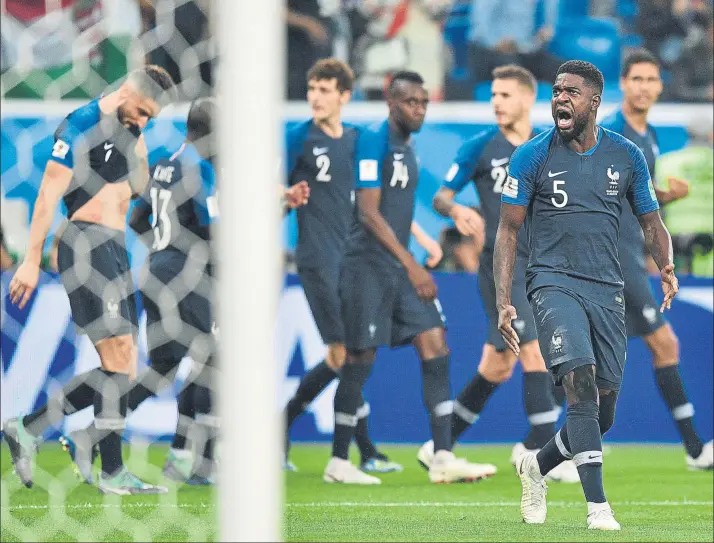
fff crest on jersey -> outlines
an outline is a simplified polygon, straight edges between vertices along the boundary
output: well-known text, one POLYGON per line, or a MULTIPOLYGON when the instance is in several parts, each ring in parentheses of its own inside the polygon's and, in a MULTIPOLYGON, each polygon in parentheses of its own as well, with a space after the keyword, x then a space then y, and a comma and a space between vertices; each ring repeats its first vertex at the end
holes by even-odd
POLYGON ((620 178, 620 174, 619 171, 613 170, 614 166, 612 164, 607 170, 607 176, 609 179, 609 186, 605 193, 609 196, 617 196, 619 193, 619 187, 618 182, 620 178))

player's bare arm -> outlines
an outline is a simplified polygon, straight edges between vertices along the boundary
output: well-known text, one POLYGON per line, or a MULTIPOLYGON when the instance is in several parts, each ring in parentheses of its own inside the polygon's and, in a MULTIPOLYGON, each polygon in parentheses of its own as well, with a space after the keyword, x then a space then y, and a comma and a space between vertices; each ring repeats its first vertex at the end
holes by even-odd
POLYGON ((443 186, 435 195, 432 203, 433 207, 441 216, 452 218, 456 227, 461 234, 467 236, 472 236, 477 235, 483 231, 484 224, 482 219, 476 211, 469 207, 454 202, 455 192, 443 186))
POLYGON ((150 178, 150 173, 148 159, 148 151, 143 133, 142 133, 138 139, 134 150, 136 157, 136 168, 130 169, 128 180, 134 197, 138 197, 144 193, 149 182, 150 178))
POLYGON ((667 181, 669 186, 668 190, 665 190, 655 187, 655 191, 657 199, 660 205, 665 205, 685 197, 689 194, 689 183, 685 180, 674 177, 669 177, 667 181))
POLYGON ((379 242, 400 262, 407 272, 410 280, 420 298, 429 302, 436 297, 437 288, 430 273, 418 264, 407 248, 403 247, 397 238, 392 229, 379 210, 381 198, 381 188, 364 188, 357 191, 358 218, 368 231, 372 233, 379 242))
POLYGON ((12 303, 18 304, 21 309, 26 305, 37 286, 44 244, 60 200, 69 187, 72 177, 72 170, 50 159, 47 164, 35 204, 30 229, 28 249, 22 264, 18 268, 9 285, 9 290, 12 303))
POLYGON ((310 189, 307 181, 303 180, 288 188, 283 190, 283 204, 286 212, 292 209, 295 209, 304 205, 308 202, 310 194, 310 189))
POLYGON ((494 252, 494 274, 496 286, 497 307, 499 312, 499 329, 507 346, 517 355, 519 354, 519 337, 511 325, 512 320, 517 318, 516 308, 511 304, 511 293, 516 255, 518 232, 525 219, 527 207, 504 203, 502 203, 501 207, 499 224, 496 236, 494 252))
POLYGON ((427 232, 423 230, 417 222, 413 221, 411 225, 411 233, 422 248, 423 247, 428 253, 427 265, 432 268, 436 266, 440 262, 443 257, 443 251, 438 241, 431 237, 427 232))
POLYGON ((666 309, 670 309, 672 300, 678 292, 678 281, 674 273, 673 252, 671 237, 666 227, 662 221, 659 211, 653 211, 638 217, 641 226, 644 234, 645 242, 647 249, 660 270, 664 299, 660 309, 662 312, 666 309))

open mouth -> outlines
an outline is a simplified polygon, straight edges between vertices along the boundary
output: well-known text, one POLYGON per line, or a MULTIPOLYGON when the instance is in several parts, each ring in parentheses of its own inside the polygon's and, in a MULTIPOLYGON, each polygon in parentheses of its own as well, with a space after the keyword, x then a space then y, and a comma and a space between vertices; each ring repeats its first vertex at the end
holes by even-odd
POLYGON ((571 112, 567 110, 562 109, 557 111, 556 112, 556 121, 558 129, 563 130, 567 130, 573 127, 573 116, 571 112))

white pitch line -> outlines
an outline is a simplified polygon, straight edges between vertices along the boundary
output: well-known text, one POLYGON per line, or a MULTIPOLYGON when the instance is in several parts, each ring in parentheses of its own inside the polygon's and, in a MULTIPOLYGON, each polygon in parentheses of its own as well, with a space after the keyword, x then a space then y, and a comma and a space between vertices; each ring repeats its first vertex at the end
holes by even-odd
MULTIPOLYGON (((517 502, 494 501, 496 502, 306 502, 286 503, 285 508, 330 508, 353 507, 388 508, 409 507, 427 507, 431 508, 464 507, 482 508, 519 507, 521 503, 517 502)), ((124 504, 104 503, 92 503, 57 505, 24 504, 0 508, 4 511, 39 510, 56 509, 98 509, 121 508, 200 508, 207 509, 214 508, 215 504, 206 503, 188 504, 172 504, 141 502, 133 502, 124 504)), ((712 507, 714 502, 710 501, 686 501, 633 501, 613 502, 612 506, 635 506, 644 507, 648 506, 665 507, 703 506, 712 507)), ((547 506, 559 508, 582 507, 582 502, 549 501, 547 506)))

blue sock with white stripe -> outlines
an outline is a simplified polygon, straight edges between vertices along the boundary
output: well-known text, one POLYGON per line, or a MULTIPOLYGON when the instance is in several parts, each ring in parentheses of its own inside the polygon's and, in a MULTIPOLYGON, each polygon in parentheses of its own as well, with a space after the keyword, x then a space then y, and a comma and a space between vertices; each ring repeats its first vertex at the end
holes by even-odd
POLYGON ((341 370, 339 382, 334 399, 334 408, 335 418, 332 456, 346 460, 349 458, 349 446, 354 436, 359 419, 357 413, 358 409, 365 402, 361 391, 371 372, 372 363, 346 363, 341 370))
POLYGON ((578 470, 585 497, 588 503, 602 503, 606 502, 603 486, 602 475, 602 443, 598 418, 599 414, 598 404, 592 400, 578 402, 568 407, 566 417, 567 432, 573 461, 578 470))
POLYGON ((455 443, 459 436, 469 427, 477 421, 481 412, 490 396, 498 387, 498 383, 489 382, 478 371, 462 391, 454 402, 453 409, 453 414, 451 418, 451 435, 452 443, 455 443))
POLYGON ((451 423, 453 403, 451 397, 449 382, 449 355, 422 361, 423 396, 425 405, 430 416, 430 424, 434 445, 434 451, 445 450, 450 451, 452 447, 451 423))
POLYGON ((658 386, 676 424, 689 457, 696 458, 701 454, 703 445, 694 428, 693 421, 694 409, 687 397, 679 370, 679 364, 654 369, 658 386))
POLYGON ((551 395, 552 383, 552 378, 549 372, 523 372, 523 395, 524 405, 530 426, 530 429, 522 444, 529 450, 543 448, 555 434, 555 424, 560 413, 559 407, 554 405, 551 395))

